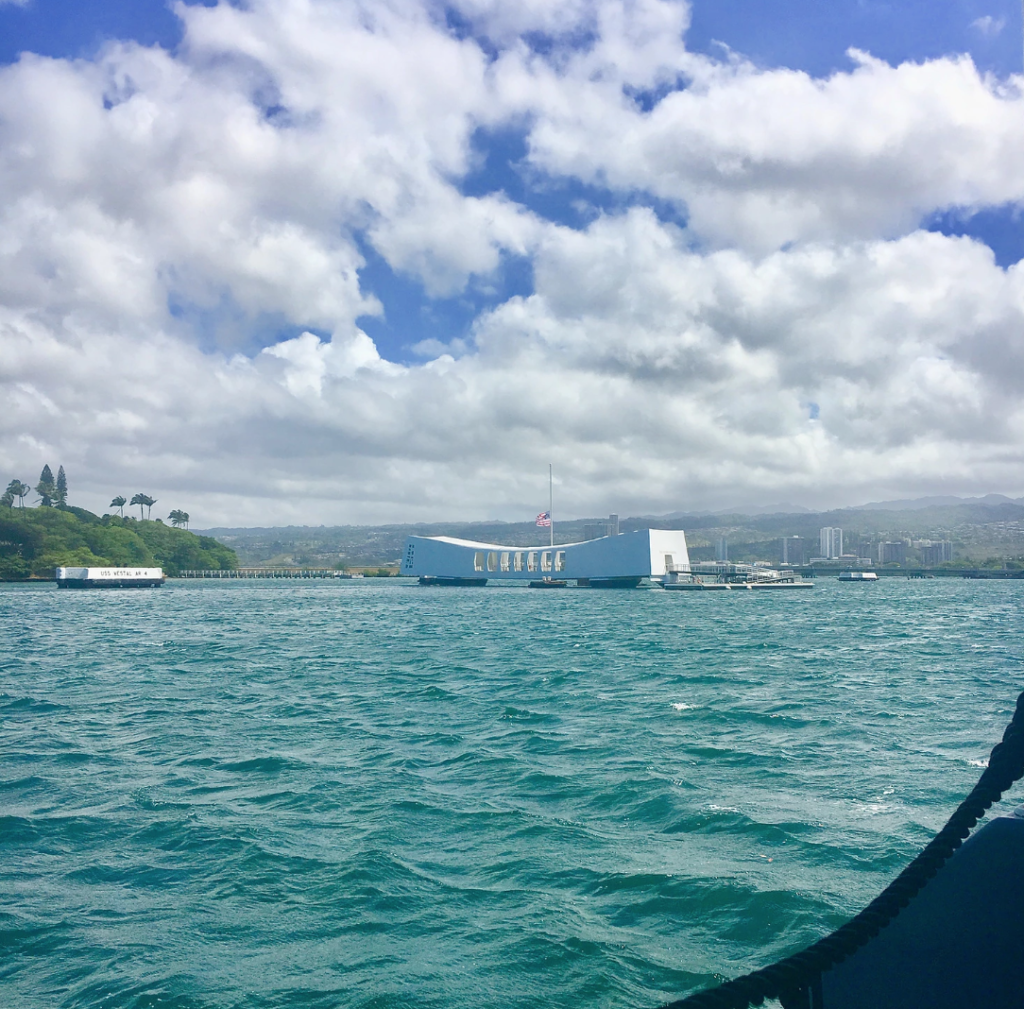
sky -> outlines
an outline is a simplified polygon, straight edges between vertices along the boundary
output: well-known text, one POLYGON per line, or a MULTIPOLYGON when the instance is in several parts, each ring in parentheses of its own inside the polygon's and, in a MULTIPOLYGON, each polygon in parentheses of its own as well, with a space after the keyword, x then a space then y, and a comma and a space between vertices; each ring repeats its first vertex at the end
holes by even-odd
POLYGON ((818 508, 935 494, 1024 494, 1024 33, 1019 2, 1006 0, 777 0, 457 0, 261 0, 167 4, 154 0, 0 0, 0 481, 36 482, 43 464, 67 469, 71 502, 102 513, 116 494, 150 493, 160 510, 185 509, 194 527, 530 518, 547 506, 548 463, 555 469, 555 517, 700 511, 788 502, 818 508))

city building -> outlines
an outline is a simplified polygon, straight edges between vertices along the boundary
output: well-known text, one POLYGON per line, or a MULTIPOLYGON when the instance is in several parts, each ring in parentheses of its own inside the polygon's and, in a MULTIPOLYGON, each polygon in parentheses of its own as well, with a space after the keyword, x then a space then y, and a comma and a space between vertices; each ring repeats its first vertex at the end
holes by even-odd
POLYGON ((953 560, 953 546, 951 541, 943 541, 921 540, 914 543, 915 548, 919 550, 921 561, 924 566, 934 566, 953 560))
POLYGON ((716 543, 716 561, 724 563, 728 561, 728 545, 725 537, 719 537, 716 543))
POLYGON ((906 551, 907 545, 905 541, 886 541, 878 543, 878 563, 883 564, 894 563, 902 565, 906 565, 906 551))
POLYGON ((602 538, 608 536, 615 536, 619 535, 619 515, 612 513, 606 522, 592 523, 585 523, 583 529, 583 540, 587 541, 602 538))
POLYGON ((801 566, 807 564, 810 553, 810 544, 800 536, 784 536, 781 540, 781 564, 786 565, 794 565, 801 566))
POLYGON ((823 527, 820 531, 820 553, 823 558, 830 560, 840 559, 843 554, 843 532, 841 528, 831 527, 823 527))

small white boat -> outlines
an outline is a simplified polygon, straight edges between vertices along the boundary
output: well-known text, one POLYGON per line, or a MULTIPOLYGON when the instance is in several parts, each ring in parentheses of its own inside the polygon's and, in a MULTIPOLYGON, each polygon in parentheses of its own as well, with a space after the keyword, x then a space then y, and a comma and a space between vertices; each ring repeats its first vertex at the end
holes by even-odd
POLYGON ((877 581, 878 577, 877 573, 870 571, 854 571, 844 571, 839 574, 838 580, 842 582, 864 582, 877 581))

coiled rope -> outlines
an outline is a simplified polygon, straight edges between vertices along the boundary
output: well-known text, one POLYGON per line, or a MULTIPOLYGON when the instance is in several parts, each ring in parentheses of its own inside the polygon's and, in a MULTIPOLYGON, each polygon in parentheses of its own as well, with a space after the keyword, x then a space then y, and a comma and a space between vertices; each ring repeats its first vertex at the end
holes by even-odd
POLYGON ((666 1005, 662 1009, 745 1009, 749 1006, 759 1006, 767 999, 780 999, 784 1007, 807 1005, 804 991, 827 970, 845 959, 875 936, 899 914, 962 844, 976 824, 1011 785, 1024 775, 1024 692, 1017 699, 1015 712, 1000 741, 992 750, 988 764, 974 788, 935 837, 883 892, 849 922, 801 951, 764 968, 666 1005))

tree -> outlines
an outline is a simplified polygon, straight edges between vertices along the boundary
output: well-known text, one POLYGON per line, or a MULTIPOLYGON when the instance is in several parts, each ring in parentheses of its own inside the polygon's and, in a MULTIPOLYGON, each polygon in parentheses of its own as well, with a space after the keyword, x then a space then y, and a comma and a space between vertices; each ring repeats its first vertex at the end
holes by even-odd
MULTIPOLYGON (((109 507, 118 509, 121 516, 123 518, 123 506, 128 503, 126 497, 119 495, 112 499, 109 507)), ((133 499, 133 505, 135 502, 133 499)))
POLYGON ((20 507, 24 508, 24 497, 30 492, 31 488, 20 480, 14 479, 9 484, 0 502, 9 506, 13 506, 13 501, 14 497, 19 497, 20 507))
POLYGON ((64 467, 60 464, 56 481, 54 500, 58 509, 66 509, 68 488, 64 467))
POLYGON ((147 519, 151 513, 152 505, 156 503, 155 499, 141 492, 137 492, 130 501, 130 505, 139 505, 140 509, 140 520, 143 516, 142 511, 143 506, 147 508, 147 519))
POLYGON ((168 517, 174 527, 178 528, 184 526, 187 530, 189 519, 189 513, 176 509, 170 512, 168 517))
POLYGON ((44 507, 52 507, 54 497, 56 496, 57 490, 52 472, 48 464, 45 464, 41 473, 40 479, 35 489, 40 498, 40 504, 44 507))

